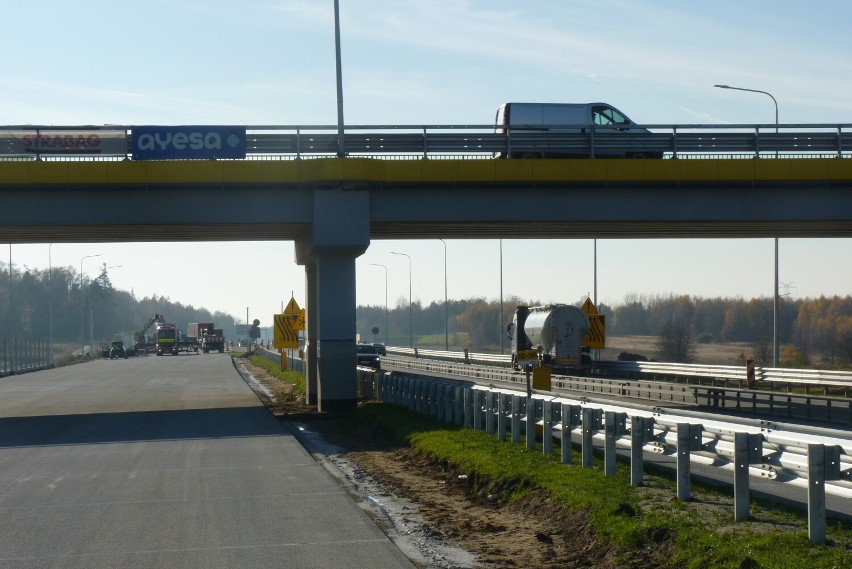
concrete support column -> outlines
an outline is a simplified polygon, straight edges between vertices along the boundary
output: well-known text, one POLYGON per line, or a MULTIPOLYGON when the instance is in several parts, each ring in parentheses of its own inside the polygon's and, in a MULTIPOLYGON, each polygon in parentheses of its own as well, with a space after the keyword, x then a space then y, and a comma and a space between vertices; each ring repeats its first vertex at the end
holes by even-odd
POLYGON ((317 298, 316 267, 313 263, 305 264, 306 317, 305 339, 307 339, 306 348, 306 367, 305 371, 306 379, 306 389, 305 402, 309 405, 317 405, 318 401, 317 395, 318 391, 317 341, 318 335, 318 322, 317 317, 319 304, 317 298))
MULTIPOLYGON (((356 288, 355 271, 355 259, 364 253, 370 242, 369 192, 363 191, 333 189, 316 189, 313 194, 313 222, 308 235, 296 241, 295 252, 297 264, 306 265, 308 329, 308 337, 316 348, 316 400, 319 412, 334 412, 354 407, 357 402, 357 377, 355 363, 356 288), (316 326, 310 327, 314 317, 316 326), (316 296, 311 303, 311 293, 316 296)), ((309 391, 308 402, 313 397, 309 391)))
POLYGON ((355 281, 355 256, 321 255, 317 259, 317 288, 320 305, 318 317, 319 330, 318 351, 318 402, 319 410, 333 412, 356 407, 357 403, 355 353, 355 324, 356 320, 355 281))

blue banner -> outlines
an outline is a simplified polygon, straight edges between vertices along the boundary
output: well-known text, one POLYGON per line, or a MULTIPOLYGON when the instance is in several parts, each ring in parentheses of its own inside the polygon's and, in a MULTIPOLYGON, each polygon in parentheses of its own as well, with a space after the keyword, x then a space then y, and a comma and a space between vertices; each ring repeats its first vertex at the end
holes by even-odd
POLYGON ((244 159, 246 155, 246 127, 230 126, 132 126, 132 155, 135 160, 202 159, 244 159))

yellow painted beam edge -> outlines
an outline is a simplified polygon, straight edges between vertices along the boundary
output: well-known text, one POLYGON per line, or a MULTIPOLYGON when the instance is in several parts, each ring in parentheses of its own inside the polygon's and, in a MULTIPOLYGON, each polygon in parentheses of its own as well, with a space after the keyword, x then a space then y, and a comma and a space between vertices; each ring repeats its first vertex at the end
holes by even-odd
POLYGON ((645 160, 384 160, 364 158, 324 158, 304 160, 266 161, 187 161, 57 162, 0 162, 0 185, 112 184, 116 185, 218 183, 223 184, 349 182, 384 183, 560 183, 691 182, 852 181, 852 159, 769 159, 645 160))

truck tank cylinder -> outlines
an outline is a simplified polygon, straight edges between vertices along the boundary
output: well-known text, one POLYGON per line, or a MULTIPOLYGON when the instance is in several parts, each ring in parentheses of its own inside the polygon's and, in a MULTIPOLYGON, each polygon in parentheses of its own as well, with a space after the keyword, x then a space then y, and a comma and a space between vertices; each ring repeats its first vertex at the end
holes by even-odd
POLYGON ((532 345, 528 336, 526 333, 526 320, 531 312, 529 308, 525 306, 518 306, 515 312, 514 333, 513 341, 515 345, 516 351, 521 350, 530 349, 532 345))

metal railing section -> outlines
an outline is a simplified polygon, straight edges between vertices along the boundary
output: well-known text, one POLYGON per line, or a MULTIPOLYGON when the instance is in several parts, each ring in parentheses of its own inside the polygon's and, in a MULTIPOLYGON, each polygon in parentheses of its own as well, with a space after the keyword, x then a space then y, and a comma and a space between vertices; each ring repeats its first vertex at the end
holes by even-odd
MULTIPOLYGON (((679 125, 663 124, 638 125, 636 129, 626 131, 599 125, 521 125, 499 130, 492 125, 349 125, 344 127, 344 142, 347 156, 430 158, 465 154, 468 158, 558 156, 660 156, 683 158, 693 155, 723 157, 799 158, 832 156, 845 157, 852 155, 852 124, 838 124, 748 124, 744 125, 692 124, 679 125)), ((93 126, 9 125, 0 127, 0 160, 102 160, 131 158, 132 126, 93 126), (69 152, 44 152, 31 148, 24 154, 12 154, 1 149, 20 146, 12 143, 24 136, 48 136, 52 132, 93 132, 124 133, 127 151, 123 153, 94 155, 69 152)), ((338 156, 338 125, 246 125, 247 159, 276 159, 338 156)))
MULTIPOLYGON (((550 381, 554 389, 582 392, 610 397, 644 399, 655 403, 700 406, 740 413, 748 413, 783 418, 788 420, 823 421, 835 424, 852 425, 852 399, 785 392, 780 393, 764 390, 765 385, 758 383, 758 390, 715 384, 705 385, 698 384, 696 375, 683 377, 697 380, 691 383, 674 383, 659 378, 655 380, 606 378, 598 376, 573 376, 553 375, 550 381)), ((455 359, 450 358, 451 352, 440 352, 445 359, 432 359, 418 349, 416 358, 412 349, 388 347, 388 357, 383 358, 383 364, 429 373, 445 374, 474 379, 502 382, 508 384, 526 384, 525 374, 507 367, 499 367, 483 362, 464 362, 462 354, 456 353, 455 359)))
POLYGON ((553 452, 554 441, 560 442, 562 463, 571 463, 573 439, 580 439, 582 467, 592 467, 594 452, 603 446, 603 472, 613 477, 619 449, 629 451, 631 485, 643 484, 645 452, 669 455, 676 459, 677 498, 684 502, 691 498, 691 464, 701 464, 733 472, 735 521, 744 521, 749 515, 750 478, 759 478, 808 489, 809 540, 824 544, 826 535, 826 493, 852 499, 852 438, 849 432, 786 425, 677 410, 613 404, 585 399, 575 399, 537 391, 531 398, 516 391, 444 379, 416 376, 400 372, 373 372, 377 397, 384 402, 397 404, 444 421, 487 432, 505 441, 509 436, 515 444, 525 440, 529 450, 538 449, 536 433, 541 432, 541 450, 546 454, 553 452))
POLYGON ((43 370, 51 367, 49 348, 47 340, 25 338, 3 338, 1 347, 0 359, 0 377, 43 370))
MULTIPOLYGON (((593 362, 594 368, 607 371, 619 376, 635 377, 646 376, 668 378, 684 378, 688 384, 690 379, 708 379, 716 381, 731 382, 741 387, 746 386, 748 381, 746 366, 730 366, 631 361, 613 361, 597 360, 593 362)), ((805 387, 831 387, 852 388, 852 372, 846 371, 818 370, 755 367, 755 380, 767 386, 774 384, 778 387, 788 387, 794 384, 799 384, 805 387)), ((511 355, 483 354, 416 349, 397 347, 387 347, 388 353, 414 357, 459 362, 492 364, 506 367, 511 366, 511 355)))

